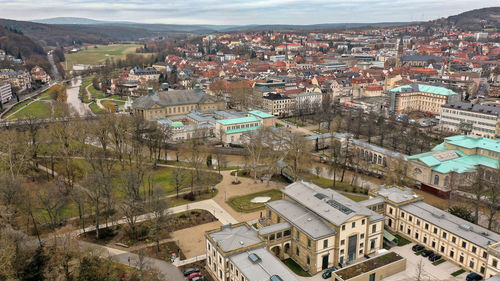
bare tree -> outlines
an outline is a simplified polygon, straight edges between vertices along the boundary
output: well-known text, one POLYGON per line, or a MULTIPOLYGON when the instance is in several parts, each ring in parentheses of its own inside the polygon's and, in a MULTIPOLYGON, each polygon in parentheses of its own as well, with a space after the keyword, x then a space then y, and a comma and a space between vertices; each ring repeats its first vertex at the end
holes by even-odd
POLYGON ((150 234, 151 238, 155 241, 156 245, 157 252, 160 252, 160 233, 165 227, 167 223, 169 218, 168 209, 168 204, 166 200, 162 198, 164 195, 164 189, 160 186, 155 186, 152 191, 148 204, 149 211, 152 215, 151 216, 152 227, 150 229, 150 234))
POLYGON ((58 188, 53 184, 48 184, 39 187, 36 193, 36 197, 38 201, 40 207, 44 212, 47 216, 49 225, 52 230, 55 230, 62 220, 61 216, 63 209, 65 205, 65 198, 59 192, 58 188))
POLYGON ((120 205, 121 214, 124 216, 127 223, 129 227, 131 236, 130 238, 134 239, 138 239, 137 224, 137 220, 139 215, 143 213, 144 209, 144 202, 140 192, 141 187, 143 182, 144 174, 143 170, 137 169, 131 169, 125 171, 122 177, 122 184, 121 186, 124 197, 120 205))
POLYGON ((244 147, 246 152, 245 157, 247 161, 247 165, 248 165, 253 174, 254 183, 257 183, 257 175, 259 170, 259 166, 261 166, 263 161, 265 150, 265 140, 266 134, 262 129, 257 131, 252 134, 251 141, 245 143, 244 147))
POLYGON ((289 165, 292 170, 293 176, 295 180, 299 179, 300 173, 306 170, 310 167, 311 160, 310 155, 311 150, 305 138, 294 134, 291 134, 286 141, 286 145, 288 150, 286 154, 286 158, 289 165))

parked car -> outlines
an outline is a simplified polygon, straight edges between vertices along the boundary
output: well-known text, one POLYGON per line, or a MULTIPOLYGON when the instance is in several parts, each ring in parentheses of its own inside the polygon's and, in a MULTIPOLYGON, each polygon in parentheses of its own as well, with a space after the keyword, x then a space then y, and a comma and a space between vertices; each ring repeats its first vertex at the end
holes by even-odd
POLYGON ((476 273, 471 273, 466 276, 466 281, 479 281, 484 279, 478 274, 476 273))
POLYGON ((200 269, 198 268, 187 268, 184 272, 184 276, 188 276, 193 273, 198 272, 200 272, 200 269))
POLYGON ((416 252, 423 250, 425 247, 421 245, 416 244, 416 245, 413 246, 412 249, 415 253, 416 252))
POLYGON ((191 273, 188 277, 189 280, 192 280, 196 277, 201 277, 203 276, 201 272, 193 272, 195 273, 191 273))
POLYGON ((442 258, 442 256, 438 254, 434 254, 428 257, 428 259, 432 262, 434 262, 442 258))
POLYGON ((334 266, 333 268, 330 268, 325 271, 322 275, 323 279, 326 279, 331 278, 332 272, 333 272, 337 270, 334 266))
POLYGON ((424 250, 426 251, 423 251, 421 255, 424 257, 428 257, 433 254, 434 254, 433 252, 429 250, 424 250))
POLYGON ((190 281, 205 281, 205 277, 203 276, 199 277, 195 277, 190 281))

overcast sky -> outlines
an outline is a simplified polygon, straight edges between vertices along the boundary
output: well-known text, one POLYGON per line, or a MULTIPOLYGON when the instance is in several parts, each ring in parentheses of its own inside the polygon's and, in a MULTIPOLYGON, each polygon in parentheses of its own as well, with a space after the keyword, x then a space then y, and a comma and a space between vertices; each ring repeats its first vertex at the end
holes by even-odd
POLYGON ((419 21, 440 18, 470 10, 485 7, 500 6, 500 0, 157 0, 36 0, 0 0, 0 18, 23 20, 42 19, 56 17, 84 17, 98 20, 117 21, 132 21, 150 23, 201 24, 228 24, 232 25, 251 24, 307 24, 330 23, 370 22, 419 21))

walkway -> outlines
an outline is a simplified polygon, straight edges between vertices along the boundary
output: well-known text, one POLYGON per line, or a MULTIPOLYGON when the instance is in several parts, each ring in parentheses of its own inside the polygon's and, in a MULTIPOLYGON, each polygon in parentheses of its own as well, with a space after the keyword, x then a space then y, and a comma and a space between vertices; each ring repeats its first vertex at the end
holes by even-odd
POLYGON ((170 263, 157 259, 144 256, 141 262, 140 256, 136 254, 121 250, 87 242, 79 241, 78 243, 81 248, 93 249, 101 252, 101 256, 105 257, 109 257, 113 260, 119 263, 137 268, 141 268, 141 263, 143 269, 150 269, 155 270, 160 273, 164 281, 181 281, 185 280, 185 279, 181 271, 174 265, 170 263))

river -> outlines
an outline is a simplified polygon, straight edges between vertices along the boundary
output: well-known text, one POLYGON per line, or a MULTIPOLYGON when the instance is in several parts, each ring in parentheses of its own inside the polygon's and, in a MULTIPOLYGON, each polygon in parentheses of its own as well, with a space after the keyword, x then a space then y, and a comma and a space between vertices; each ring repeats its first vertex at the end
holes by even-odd
POLYGON ((77 115, 82 116, 92 115, 90 108, 79 99, 79 92, 80 86, 82 82, 81 77, 76 78, 78 79, 73 79, 71 80, 71 84, 67 89, 67 102, 69 106, 73 108, 74 111, 77 115))

